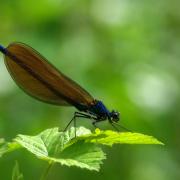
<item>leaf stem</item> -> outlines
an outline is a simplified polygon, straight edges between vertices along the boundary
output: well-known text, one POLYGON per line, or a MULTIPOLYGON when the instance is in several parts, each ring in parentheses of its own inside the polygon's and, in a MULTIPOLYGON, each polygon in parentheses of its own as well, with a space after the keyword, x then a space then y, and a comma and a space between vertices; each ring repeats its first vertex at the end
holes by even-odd
POLYGON ((50 162, 42 175, 40 179, 41 180, 46 180, 50 171, 52 168, 54 164, 53 162, 50 162))

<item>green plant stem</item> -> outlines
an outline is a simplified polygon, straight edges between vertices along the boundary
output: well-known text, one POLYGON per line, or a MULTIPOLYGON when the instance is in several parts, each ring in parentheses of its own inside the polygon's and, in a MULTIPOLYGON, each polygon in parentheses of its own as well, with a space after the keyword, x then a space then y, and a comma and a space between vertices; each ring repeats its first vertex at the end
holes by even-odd
POLYGON ((46 180, 50 171, 52 168, 54 164, 53 162, 50 162, 42 175, 40 179, 41 180, 46 180))

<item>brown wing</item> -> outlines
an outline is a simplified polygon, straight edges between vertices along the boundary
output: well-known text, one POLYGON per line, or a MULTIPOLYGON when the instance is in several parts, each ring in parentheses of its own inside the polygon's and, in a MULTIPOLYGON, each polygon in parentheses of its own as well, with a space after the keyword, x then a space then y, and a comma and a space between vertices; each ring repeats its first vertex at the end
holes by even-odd
POLYGON ((52 65, 41 55, 37 51, 30 47, 24 44, 20 43, 12 43, 6 48, 7 52, 5 56, 5 63, 12 77, 17 84, 19 86, 28 94, 37 99, 49 103, 59 105, 72 105, 77 104, 86 105, 90 104, 93 100, 92 96, 75 82, 67 77, 59 71, 52 65))

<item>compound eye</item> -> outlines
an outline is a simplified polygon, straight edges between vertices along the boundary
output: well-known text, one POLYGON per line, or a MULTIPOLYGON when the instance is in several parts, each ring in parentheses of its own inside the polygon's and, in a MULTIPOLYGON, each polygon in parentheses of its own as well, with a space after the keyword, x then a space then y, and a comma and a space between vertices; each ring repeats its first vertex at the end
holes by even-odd
POLYGON ((117 121, 119 120, 119 112, 114 112, 113 115, 113 119, 117 121))
POLYGON ((114 114, 114 119, 117 119, 118 118, 118 114, 116 114, 118 113, 114 114))

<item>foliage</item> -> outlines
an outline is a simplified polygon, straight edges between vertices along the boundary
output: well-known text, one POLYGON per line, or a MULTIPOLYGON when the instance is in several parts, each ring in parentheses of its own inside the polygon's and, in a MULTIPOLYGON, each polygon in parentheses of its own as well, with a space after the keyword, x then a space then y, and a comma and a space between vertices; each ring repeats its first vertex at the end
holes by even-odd
POLYGON ((20 173, 18 162, 16 161, 15 165, 13 169, 12 176, 12 180, 23 180, 23 174, 20 173))
MULTIPOLYGON (((101 165, 106 156, 102 149, 99 145, 106 145, 111 146, 114 144, 158 144, 162 145, 164 144, 153 137, 138 133, 125 132, 121 133, 109 130, 103 131, 97 129, 92 134, 90 130, 83 127, 80 127, 76 129, 73 127, 69 130, 65 132, 60 132, 56 126, 56 128, 48 129, 35 136, 19 135, 10 143, 4 143, 0 150, 1 156, 6 153, 20 148, 24 148, 33 154, 40 159, 44 160, 51 164, 52 163, 60 163, 61 165, 72 166, 76 166, 81 168, 85 168, 91 170, 99 171, 101 165), (77 137, 75 137, 75 130, 76 134, 77 137)), ((17 164, 14 171, 17 172, 17 164)))

